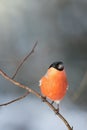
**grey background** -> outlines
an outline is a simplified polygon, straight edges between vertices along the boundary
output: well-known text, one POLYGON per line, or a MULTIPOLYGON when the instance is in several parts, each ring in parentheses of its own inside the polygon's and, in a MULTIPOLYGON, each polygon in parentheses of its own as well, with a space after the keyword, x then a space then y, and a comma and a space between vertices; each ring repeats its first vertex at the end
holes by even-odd
MULTIPOLYGON (((32 48, 35 42, 38 40, 38 44, 34 52, 31 56, 24 64, 18 73, 15 79, 20 82, 31 87, 39 92, 38 82, 42 76, 46 73, 48 67, 52 62, 60 60, 64 62, 68 80, 69 84, 69 89, 66 96, 62 102, 61 100, 60 107, 60 111, 66 118, 69 122, 72 127, 77 130, 87 129, 87 81, 87 36, 87 1, 85 0, 39 0, 11 0, 5 1, 7 0, 1 0, 0 3, 0 68, 6 72, 10 76, 12 76, 20 62, 28 53, 32 48)), ((51 111, 49 107, 42 103, 40 99, 37 98, 33 95, 29 95, 28 97, 20 101, 10 105, 4 107, 0 107, 0 129, 7 130, 48 130, 59 129, 66 130, 66 128, 60 119, 57 118, 55 114, 51 111)), ((0 104, 10 100, 22 95, 25 91, 13 85, 0 76, 0 104)))

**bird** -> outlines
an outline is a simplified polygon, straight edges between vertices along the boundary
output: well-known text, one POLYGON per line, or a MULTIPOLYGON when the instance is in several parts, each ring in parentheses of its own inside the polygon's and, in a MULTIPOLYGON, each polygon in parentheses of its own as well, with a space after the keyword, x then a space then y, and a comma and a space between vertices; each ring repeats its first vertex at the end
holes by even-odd
POLYGON ((47 99, 51 100, 51 104, 53 105, 53 103, 56 103, 57 107, 57 112, 59 112, 59 104, 62 99, 63 99, 66 94, 68 87, 68 83, 66 74, 63 62, 61 61, 56 61, 58 62, 53 62, 49 67, 45 75, 40 79, 39 84, 41 93, 44 98, 49 98, 47 99))

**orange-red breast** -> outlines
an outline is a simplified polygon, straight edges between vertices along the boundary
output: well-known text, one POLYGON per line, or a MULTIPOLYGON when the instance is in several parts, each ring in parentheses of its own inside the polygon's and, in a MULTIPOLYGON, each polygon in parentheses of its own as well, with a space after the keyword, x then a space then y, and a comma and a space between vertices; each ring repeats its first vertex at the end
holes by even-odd
POLYGON ((55 62, 49 66, 49 67, 46 74, 41 78, 40 83, 40 87, 42 95, 55 102, 58 104, 59 104, 60 100, 62 100, 66 93, 68 86, 67 78, 66 75, 66 71, 65 73, 63 62, 59 61, 60 62, 55 62))

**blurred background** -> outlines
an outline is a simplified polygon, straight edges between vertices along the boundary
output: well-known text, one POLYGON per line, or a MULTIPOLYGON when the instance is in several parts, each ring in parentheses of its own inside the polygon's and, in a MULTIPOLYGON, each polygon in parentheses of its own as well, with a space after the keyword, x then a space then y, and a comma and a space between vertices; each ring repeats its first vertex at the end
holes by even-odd
MULTIPOLYGON (((87 129, 87 1, 85 0, 24 0, 0 0, 0 68, 4 71, 10 76, 12 76, 20 62, 29 52, 33 47, 36 41, 38 40, 38 44, 34 52, 21 68, 17 75, 15 79, 16 80, 38 91, 39 91, 38 82, 41 77, 45 74, 48 67, 52 62, 61 60, 64 62, 67 74, 69 85, 69 89, 66 96, 62 102, 61 100, 60 107, 60 111, 63 115, 69 122, 72 127, 77 130, 87 129)), ((41 100, 30 94, 29 96, 24 99, 17 102, 4 107, 0 107, 0 129, 7 130, 49 130, 58 129, 65 130, 67 129, 61 120, 57 118, 55 114, 51 111, 49 107, 44 104, 41 100)), ((8 81, 7 81, 0 75, 0 103, 3 103, 22 95, 25 91, 13 85, 8 81)))

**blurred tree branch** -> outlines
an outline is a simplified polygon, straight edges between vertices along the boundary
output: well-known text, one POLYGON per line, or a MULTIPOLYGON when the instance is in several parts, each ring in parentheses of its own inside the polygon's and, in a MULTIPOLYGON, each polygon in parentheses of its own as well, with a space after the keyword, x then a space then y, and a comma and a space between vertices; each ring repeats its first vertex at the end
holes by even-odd
POLYGON ((12 83, 17 86, 26 90, 28 91, 24 94, 24 95, 20 97, 10 101, 6 103, 0 104, 0 106, 3 106, 8 105, 16 101, 18 101, 24 98, 30 93, 31 93, 37 97, 43 100, 45 104, 46 103, 55 113, 65 124, 68 130, 73 130, 73 126, 72 128, 67 121, 63 116, 64 115, 62 115, 58 112, 57 112, 55 107, 45 98, 39 93, 36 91, 27 86, 24 85, 19 82, 15 81, 14 79, 17 74, 19 70, 23 64, 29 57, 34 51, 35 48, 37 44, 37 42, 36 42, 33 48, 29 54, 22 60, 17 68, 17 69, 12 77, 12 78, 8 76, 5 72, 0 69, 0 73, 4 78, 12 83))
POLYGON ((75 92, 72 97, 74 98, 71 98, 75 101, 78 100, 83 92, 86 91, 87 85, 87 70, 81 82, 79 87, 75 92))
MULTIPOLYGON (((35 48, 37 45, 38 41, 37 40, 33 47, 31 51, 27 54, 28 55, 24 57, 24 58, 20 63, 12 77, 13 80, 16 76, 18 72, 22 66, 24 62, 28 59, 31 54, 34 53, 35 48)), ((14 101, 18 101, 26 97, 29 93, 30 92, 26 92, 25 94, 15 99, 5 103, 1 104, 0 105, 1 106, 9 105, 10 104, 16 102, 14 101)))
POLYGON ((32 52, 28 52, 30 53, 26 56, 24 58, 20 63, 12 77, 12 79, 14 79, 20 69, 25 61, 27 60, 32 53, 34 53, 34 50, 37 45, 38 41, 36 41, 36 42, 31 51, 32 52))
POLYGON ((5 103, 1 104, 0 105, 1 106, 5 106, 17 101, 18 101, 26 97, 29 93, 30 92, 26 92, 25 94, 15 99, 5 103))

